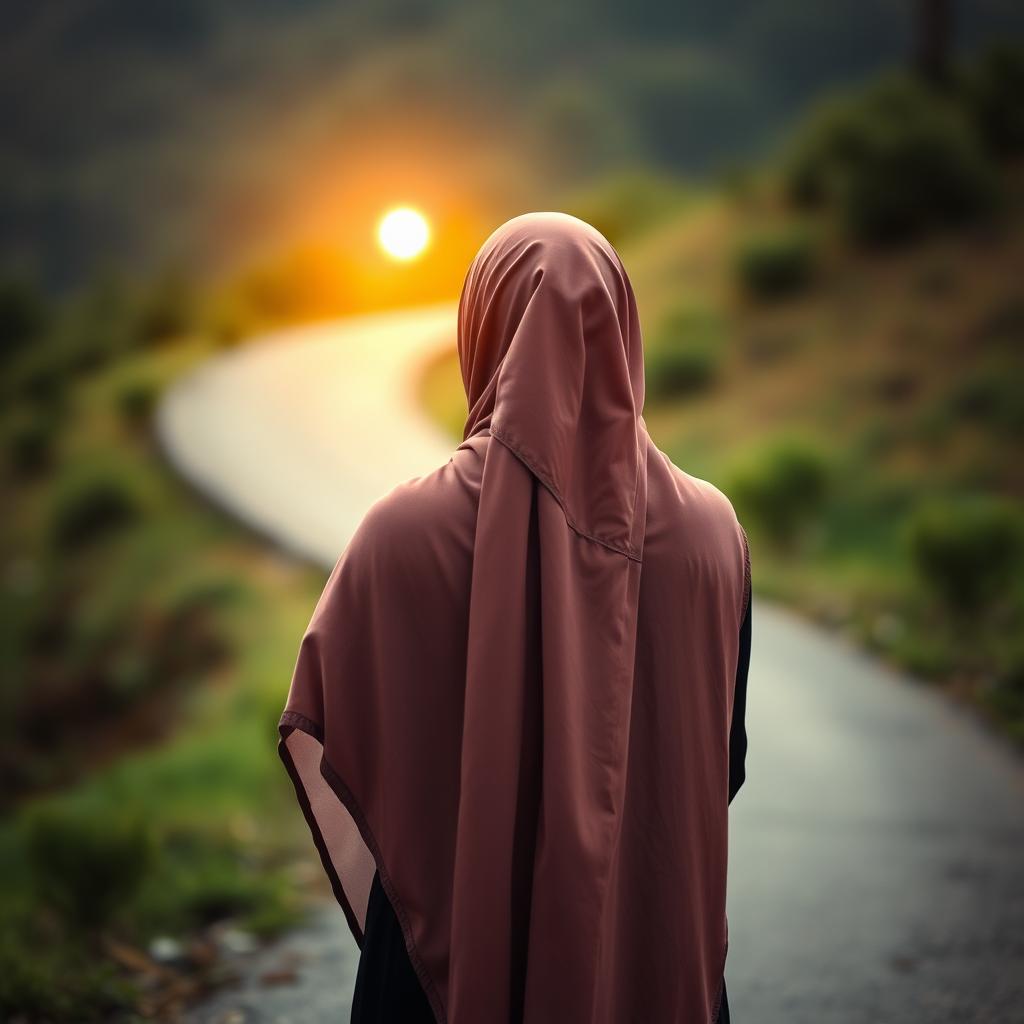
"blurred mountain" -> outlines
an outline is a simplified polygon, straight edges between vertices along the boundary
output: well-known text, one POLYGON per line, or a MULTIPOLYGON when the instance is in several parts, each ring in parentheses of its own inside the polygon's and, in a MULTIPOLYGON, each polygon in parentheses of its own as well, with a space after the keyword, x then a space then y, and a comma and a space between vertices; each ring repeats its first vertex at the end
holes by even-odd
MULTIPOLYGON (((813 0, 760 0, 608 3, 522 0, 513 7, 482 0, 381 0, 371 5, 308 0, 64 0, 5 0, 6 31, 0 41, 0 263, 64 286, 112 266, 182 265, 210 269, 333 224, 341 232, 347 219, 384 193, 508 212, 542 201, 550 188, 640 161, 691 174, 704 173, 763 151, 798 109, 822 89, 860 78, 913 52, 912 4, 900 0, 836 0, 825 9, 813 0)), ((956 44, 963 49, 1024 30, 1024 8, 1014 0, 977 0, 956 10, 956 44)))

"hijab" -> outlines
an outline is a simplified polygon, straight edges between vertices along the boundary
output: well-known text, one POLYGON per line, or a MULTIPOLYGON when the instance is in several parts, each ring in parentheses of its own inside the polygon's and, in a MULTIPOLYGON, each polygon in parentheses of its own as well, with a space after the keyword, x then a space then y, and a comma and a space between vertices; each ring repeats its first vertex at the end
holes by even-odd
POLYGON ((506 222, 485 241, 467 272, 458 308, 457 345, 469 411, 462 440, 445 466, 400 484, 372 506, 335 565, 302 639, 280 732, 279 748, 339 903, 359 944, 375 868, 401 925, 408 953, 439 1024, 525 1021, 534 1024, 607 1024, 633 1020, 706 1022, 717 1015, 727 942, 725 910, 729 732, 739 635, 749 587, 749 554, 732 506, 717 489, 675 467, 652 443, 642 416, 644 385, 642 338, 634 293, 617 253, 594 227, 562 213, 531 213, 506 222))

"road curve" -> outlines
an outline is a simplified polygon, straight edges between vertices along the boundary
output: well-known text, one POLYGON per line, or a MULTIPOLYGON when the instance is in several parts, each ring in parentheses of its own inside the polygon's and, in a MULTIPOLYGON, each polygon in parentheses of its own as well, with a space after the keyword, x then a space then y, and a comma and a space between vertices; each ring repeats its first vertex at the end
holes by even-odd
POLYGON ((423 364, 452 342, 456 306, 447 303, 433 307, 365 316, 283 330, 217 356, 184 377, 166 395, 157 409, 156 428, 161 445, 178 471, 207 496, 283 548, 330 569, 370 504, 399 481, 425 473, 448 460, 454 445, 420 409, 413 393, 423 364))
MULTIPOLYGON (((876 1024, 914 1020, 931 1024, 1024 1021, 1024 764, 956 706, 781 609, 756 603, 748 714, 748 781, 732 808, 729 980, 733 1019, 741 1024, 876 1024)), ((218 357, 183 379, 163 400, 156 419, 160 438, 171 463, 202 492, 287 549, 330 568, 368 505, 398 482, 446 462, 454 445, 417 408, 413 387, 422 364, 453 339, 453 304, 287 330, 218 357)), ((339 910, 325 906, 308 928, 242 965, 244 982, 194 1011, 191 1021, 346 1021, 357 954, 339 910), (300 965, 295 985, 260 986, 280 961, 300 965)))

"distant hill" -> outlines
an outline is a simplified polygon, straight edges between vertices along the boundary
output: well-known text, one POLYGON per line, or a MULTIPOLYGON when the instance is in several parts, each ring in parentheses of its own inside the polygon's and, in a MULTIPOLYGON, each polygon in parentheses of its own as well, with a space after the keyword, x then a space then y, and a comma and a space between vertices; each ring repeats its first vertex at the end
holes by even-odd
MULTIPOLYGON (((522 0, 514 6, 475 0, 380 0, 372 5, 310 0, 52 0, 7 0, 0 56, 0 265, 26 269, 53 284, 69 284, 109 266, 150 267, 172 262, 209 268, 352 217, 383 189, 503 213, 542 203, 554 188, 638 161, 696 175, 763 150, 811 95, 907 57, 912 48, 911 5, 903 0, 835 0, 826 8, 814 0, 692 0, 684 4, 645 0, 603 6, 578 0, 522 0)), ((968 49, 990 38, 1024 32, 1024 8, 1014 0, 976 0, 958 5, 957 45, 968 49)))

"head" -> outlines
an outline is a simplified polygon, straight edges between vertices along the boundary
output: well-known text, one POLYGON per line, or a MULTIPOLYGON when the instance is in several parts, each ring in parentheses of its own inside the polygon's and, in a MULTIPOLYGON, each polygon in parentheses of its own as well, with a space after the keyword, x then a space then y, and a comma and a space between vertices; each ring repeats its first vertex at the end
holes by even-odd
POLYGON ((607 382, 628 383, 631 402, 638 416, 643 404, 643 360, 640 327, 632 287, 616 251, 598 230, 576 217, 556 212, 538 212, 519 215, 497 228, 482 245, 468 270, 459 304, 458 351, 469 410, 465 436, 470 436, 489 422, 502 365, 512 350, 536 371, 562 369, 563 375, 558 382, 567 389, 585 383, 573 380, 566 372, 592 361, 587 377, 599 372, 607 382), (556 340, 549 337, 551 327, 559 331, 556 340))
POLYGON ((601 233, 580 219, 561 213, 539 212, 517 216, 499 227, 484 243, 468 270, 459 304, 458 349, 469 410, 463 439, 487 430, 526 457, 537 476, 582 517, 588 515, 582 505, 599 506, 609 488, 634 486, 640 441, 644 387, 642 340, 634 293, 618 255, 601 233), (635 476, 624 483, 615 477, 619 469, 635 476))

